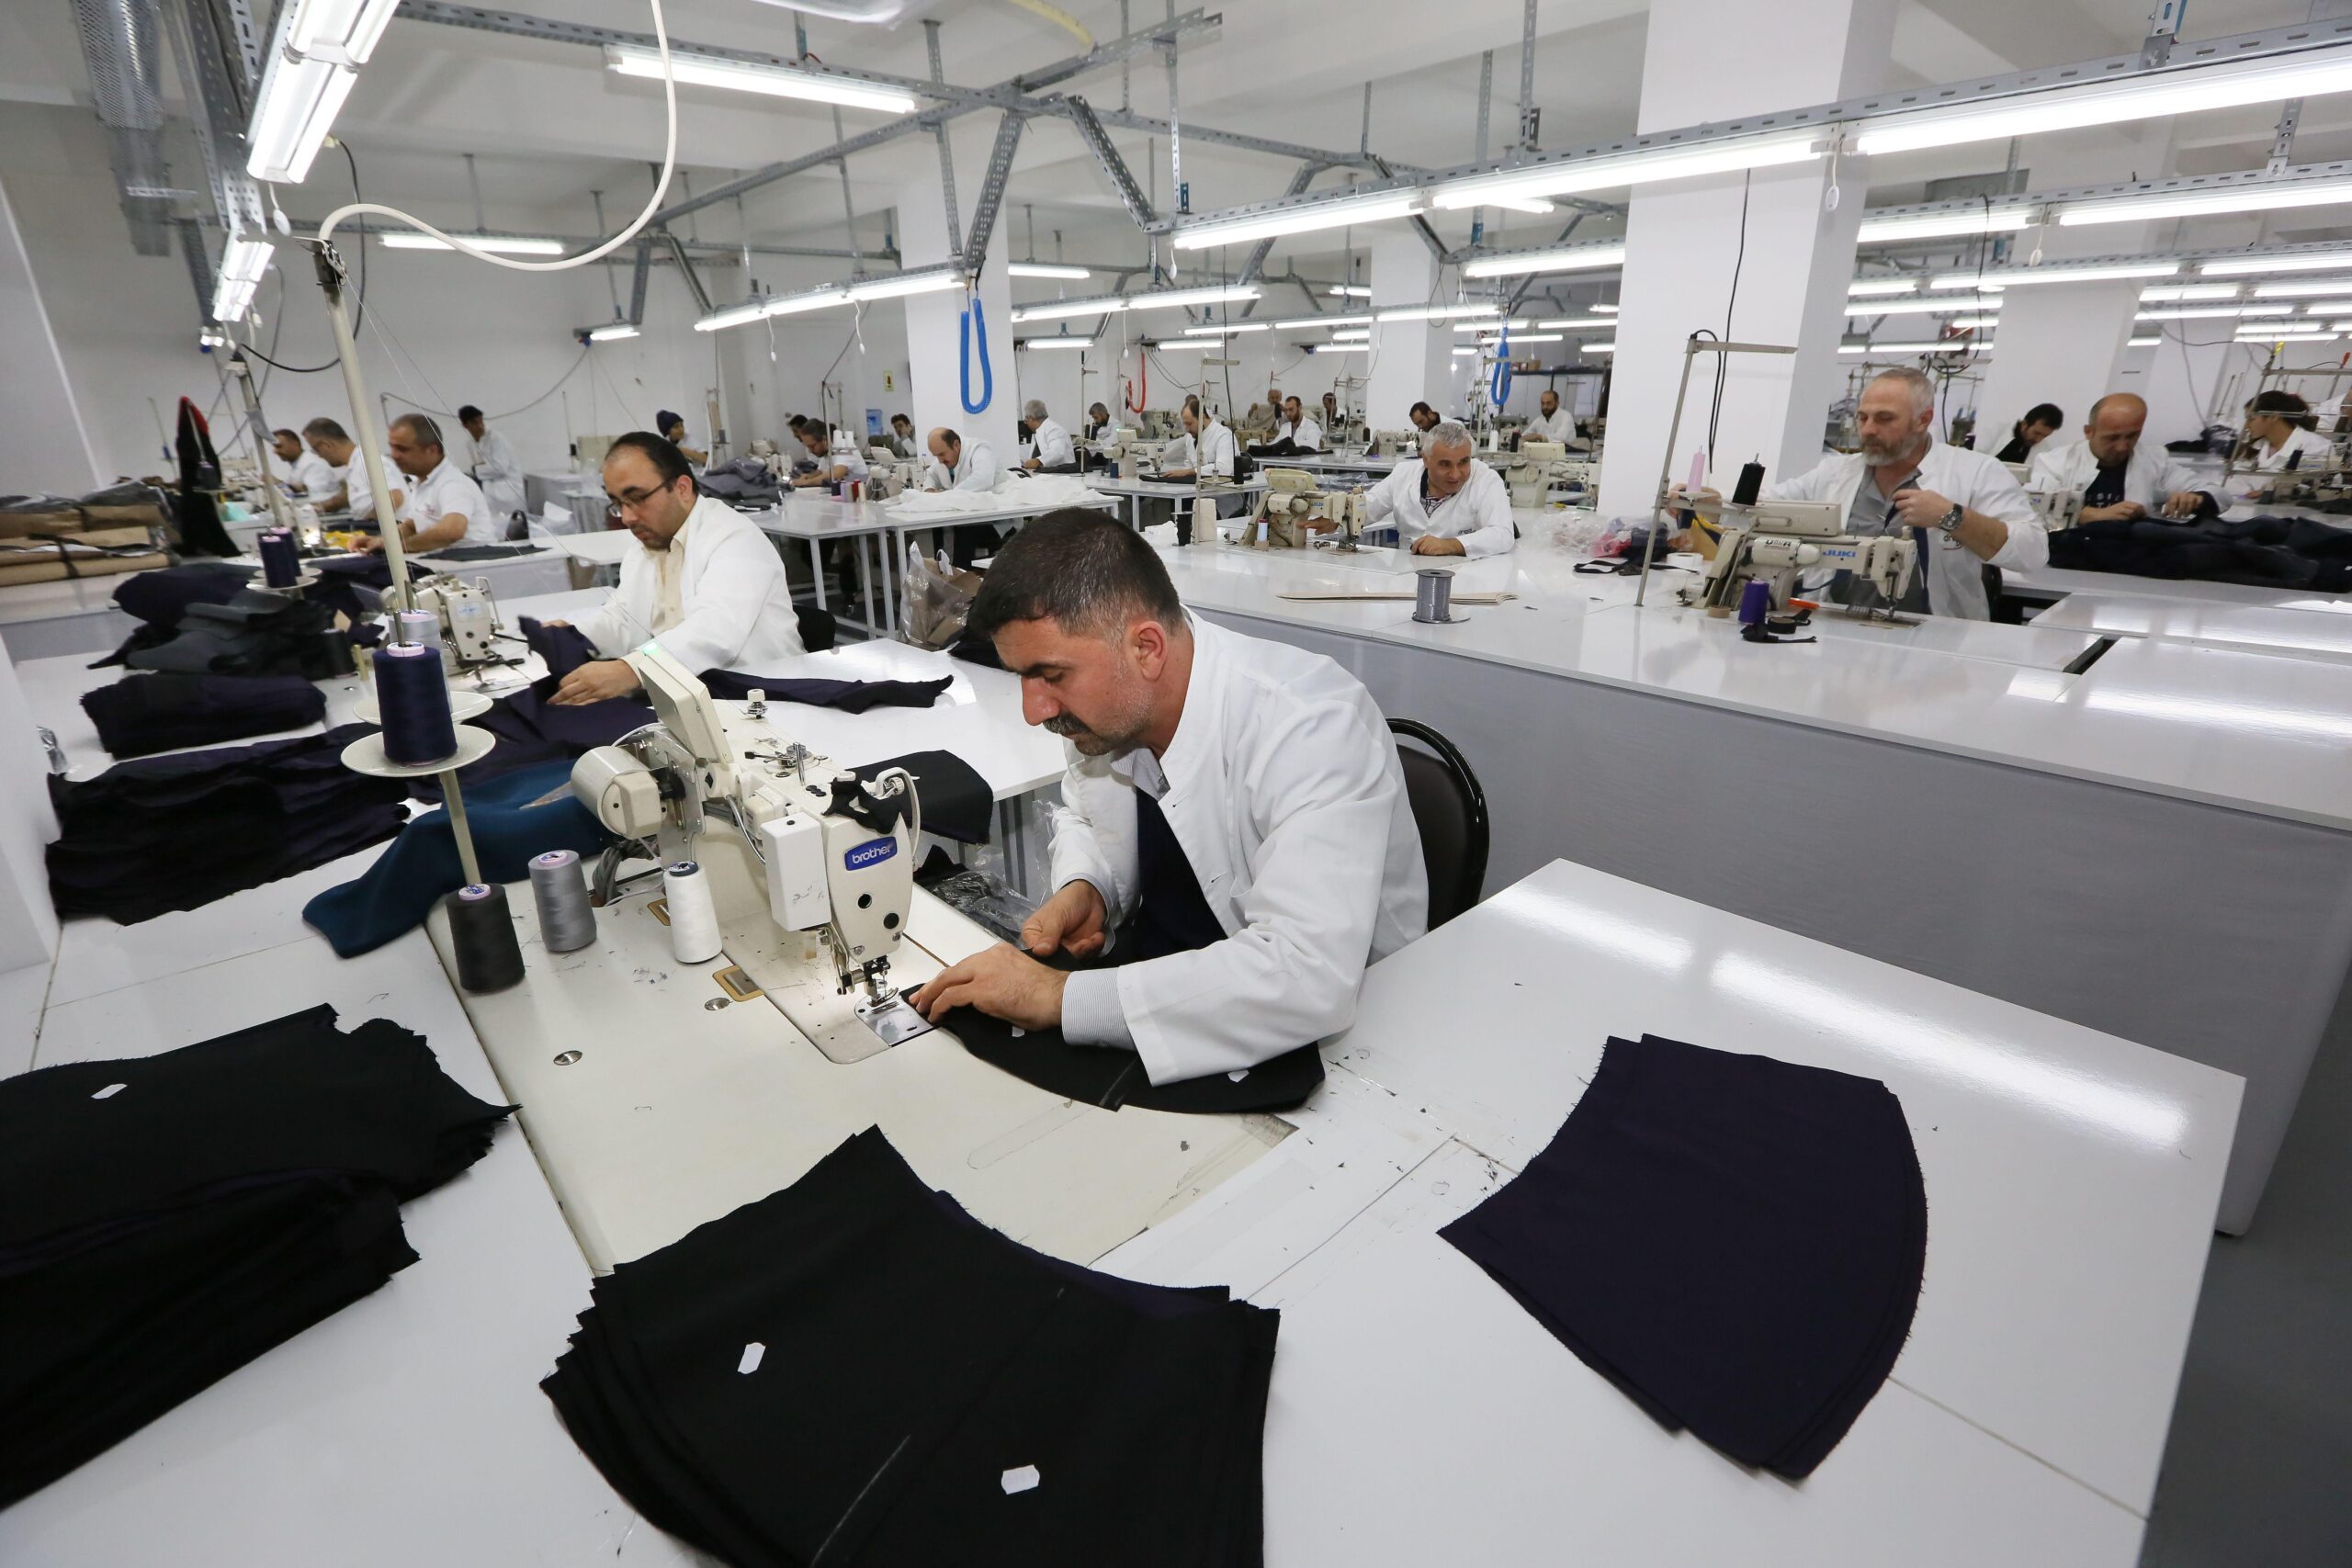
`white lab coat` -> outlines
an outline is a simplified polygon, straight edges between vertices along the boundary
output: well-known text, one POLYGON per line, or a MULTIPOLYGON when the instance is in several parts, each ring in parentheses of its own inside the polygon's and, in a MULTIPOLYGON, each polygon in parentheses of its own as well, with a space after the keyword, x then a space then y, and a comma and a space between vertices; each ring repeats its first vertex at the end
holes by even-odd
POLYGON ((2333 448, 2332 441, 2317 433, 2292 426, 2286 443, 2278 448, 2258 446, 2254 467, 2260 472, 2277 472, 2285 470, 2290 457, 2298 452, 2302 455, 2296 466, 2298 470, 2317 470, 2327 466, 2333 448))
MULTIPOLYGON (((2162 513, 2171 494, 2182 491, 2212 491, 2219 502, 2218 487, 2200 482, 2198 475, 2160 446, 2143 442, 2136 446, 2126 468, 2122 500, 2137 502, 2151 513, 2162 513)), ((2086 440, 2062 446, 2041 445, 2031 458, 2030 476, 2033 487, 2043 490, 2075 491, 2086 489, 2098 475, 2098 463, 2086 440)))
POLYGON ((768 540, 751 521, 713 497, 700 497, 684 528, 666 552, 636 547, 622 556, 619 586, 603 606, 578 625, 605 658, 625 657, 650 640, 692 672, 721 668, 753 674, 775 673, 783 659, 805 652, 781 560, 768 540), (679 619, 668 625, 662 610, 664 568, 678 573, 679 619))
MULTIPOLYGON (((342 472, 342 479, 347 492, 348 510, 355 518, 372 519, 376 516, 376 504, 364 456, 355 450, 348 464, 342 472)), ((411 483, 387 454, 382 460, 382 468, 391 488, 404 496, 399 515, 408 515, 404 495, 411 483)))
POLYGON ((1069 432, 1048 417, 1036 426, 1031 444, 1032 455, 1046 468, 1075 464, 1076 458, 1075 448, 1069 432))
POLYGON ((463 536, 440 548, 503 543, 507 519, 494 514, 480 486, 445 456, 431 474, 413 479, 406 488, 399 517, 420 532, 437 526, 450 514, 463 517, 467 525, 463 536))
POLYGON ((1276 441, 1287 439, 1299 448, 1320 451, 1322 447, 1322 431, 1312 416, 1303 415, 1297 424, 1294 425, 1286 420, 1278 424, 1275 434, 1276 441))
POLYGON ((1132 915, 1138 900, 1137 785, 1163 784, 1159 804, 1227 938, 1204 949, 1070 976, 1062 1002, 1065 1035, 1082 1043, 1132 1043, 1154 1085, 1244 1068, 1345 1028, 1351 1021, 1364 966, 1422 935, 1427 924, 1427 881, 1419 841, 1393 737, 1363 685, 1327 657, 1224 628, 1192 616, 1194 659, 1179 728, 1163 758, 1139 747, 1107 757, 1073 756, 1052 821, 1052 885, 1088 881, 1102 894, 1114 928, 1132 915))
MULTIPOLYGON (((1204 423, 1197 438, 1185 437, 1193 442, 1193 468, 1198 474, 1234 477, 1238 448, 1233 431, 1220 422, 1212 419, 1204 423)), ((1163 467, 1182 467, 1185 465, 1163 463, 1163 467)))
POLYGON ((945 470, 933 457, 928 471, 934 485, 962 491, 994 491, 1004 478, 1002 466, 992 446, 985 441, 968 440, 962 444, 956 464, 952 471, 945 470))
POLYGON ((1404 459, 1372 491, 1367 502, 1367 519, 1372 524, 1391 523, 1398 528, 1400 542, 1408 546, 1423 535, 1461 540, 1467 558, 1510 552, 1517 544, 1507 483, 1489 466, 1474 457, 1464 485, 1432 512, 1426 509, 1420 494, 1425 464, 1419 458, 1404 459))
MULTIPOLYGON (((1919 464, 1917 486, 2007 525, 2007 540, 1988 563, 1931 527, 1924 570, 1932 613, 1957 618, 1988 619, 1990 613, 1980 566, 2031 570, 2048 565, 2048 531, 2008 468, 1989 455, 1950 446, 1932 437, 1919 464)), ((1766 485, 1768 499, 1835 502, 1842 525, 1870 472, 1863 456, 1857 454, 1832 454, 1806 474, 1766 485)), ((1817 591, 1835 574, 1823 573, 1806 578, 1805 588, 1817 591)))
POLYGON ((515 512, 527 510, 524 475, 512 445, 500 432, 486 429, 483 438, 477 443, 473 477, 481 488, 492 513, 502 525, 515 512))
POLYGON ((1563 406, 1547 418, 1540 413, 1531 417, 1521 434, 1521 441, 1545 441, 1566 445, 1577 442, 1577 436, 1574 416, 1563 406))
POLYGON ((322 502, 331 498, 342 482, 338 470, 322 457, 306 446, 290 466, 289 483, 301 487, 303 499, 315 502, 322 502))

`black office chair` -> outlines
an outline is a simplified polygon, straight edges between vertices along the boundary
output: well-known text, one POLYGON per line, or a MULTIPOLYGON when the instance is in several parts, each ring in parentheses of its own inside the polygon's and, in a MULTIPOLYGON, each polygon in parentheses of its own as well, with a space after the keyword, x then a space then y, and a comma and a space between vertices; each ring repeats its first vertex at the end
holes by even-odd
POLYGON ((1422 843, 1429 884, 1429 925, 1432 930, 1473 907, 1480 897, 1489 852, 1490 823, 1482 787, 1460 750, 1432 728, 1410 719, 1390 719, 1391 733, 1418 744, 1398 746, 1408 798, 1422 843))

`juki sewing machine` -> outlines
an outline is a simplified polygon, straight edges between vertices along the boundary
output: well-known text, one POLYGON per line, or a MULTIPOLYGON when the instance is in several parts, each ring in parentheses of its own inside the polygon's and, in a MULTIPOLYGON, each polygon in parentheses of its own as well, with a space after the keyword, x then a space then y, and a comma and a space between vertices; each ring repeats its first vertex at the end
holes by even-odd
POLYGON ((1341 551, 1353 552, 1365 525, 1368 498, 1362 491, 1329 491, 1319 489, 1317 476, 1304 469, 1268 467, 1261 472, 1268 486, 1252 511, 1241 542, 1257 548, 1286 547, 1301 548, 1325 541, 1341 551))
MULTIPOLYGON (((719 705, 698 678, 650 644, 638 654, 639 671, 657 721, 580 757, 571 773, 571 790, 622 842, 605 852, 595 876, 597 903, 609 903, 619 888, 618 866, 632 859, 697 861, 713 895, 726 957, 832 1061, 855 1062, 930 1029, 930 1024, 898 995, 897 984, 927 978, 942 965, 905 939, 921 828, 921 804, 912 776, 895 767, 868 782, 796 744, 786 746, 764 723, 765 704, 719 705)), ((729 985, 739 1001, 755 992, 729 985)))
POLYGON ((1165 455, 1172 441, 1130 438, 1122 443, 1118 462, 1118 477, 1128 479, 1156 477, 1165 461, 1165 455))
POLYGON ((416 610, 437 615, 447 660, 461 671, 489 664, 513 662, 513 657, 496 648, 501 636, 496 604, 485 581, 469 581, 455 576, 437 575, 416 581, 412 590, 416 610))
POLYGON ((2046 529, 2053 533, 2075 526, 2084 503, 2083 489, 2060 490, 2039 486, 2034 482, 2030 464, 2007 461, 2004 466, 2018 482, 2046 529))
POLYGON ((1418 455, 1420 433, 1415 430, 1381 430, 1374 433, 1370 455, 1376 457, 1401 458, 1418 455))
POLYGON ((1506 476, 1513 506, 1540 507, 1545 503, 1553 489, 1566 482, 1572 468, 1585 466, 1568 464, 1565 444, 1541 441, 1521 441, 1515 464, 1509 468, 1506 476))
MULTIPOLYGON (((1809 570, 1843 570, 1870 582, 1887 607, 1898 604, 1907 592, 1917 564, 1916 544, 1906 536, 1850 537, 1843 534, 1843 509, 1829 502, 1774 501, 1745 506, 1726 502, 1722 508, 1720 539, 1700 586, 1681 591, 1687 602, 1737 611, 1747 581, 1757 579, 1768 583, 1771 614, 1786 615, 1793 590, 1809 570)), ((1887 620, 1898 619, 1891 608, 1883 611, 1887 620)))

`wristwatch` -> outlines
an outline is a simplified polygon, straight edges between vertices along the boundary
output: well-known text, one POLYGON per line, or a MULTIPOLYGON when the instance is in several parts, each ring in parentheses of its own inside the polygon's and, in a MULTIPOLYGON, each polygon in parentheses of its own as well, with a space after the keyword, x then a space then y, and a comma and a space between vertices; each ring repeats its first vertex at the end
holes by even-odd
POLYGON ((1956 502, 1950 510, 1937 524, 1938 528, 1947 536, 1953 535, 1964 516, 1964 507, 1956 502))

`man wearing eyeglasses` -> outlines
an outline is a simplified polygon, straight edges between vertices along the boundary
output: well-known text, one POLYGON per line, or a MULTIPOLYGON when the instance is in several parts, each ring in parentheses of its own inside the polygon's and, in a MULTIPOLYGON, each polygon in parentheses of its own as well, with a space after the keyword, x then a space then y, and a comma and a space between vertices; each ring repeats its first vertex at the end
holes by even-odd
POLYGON ((582 665, 564 678, 552 700, 560 705, 582 705, 630 694, 641 685, 633 661, 639 649, 655 644, 691 671, 721 669, 762 675, 780 670, 782 659, 804 652, 782 562, 755 525, 718 500, 699 496, 687 459, 673 443, 650 432, 635 432, 614 440, 603 464, 603 481, 614 513, 642 547, 623 557, 619 586, 604 605, 579 626, 605 658, 582 665))

